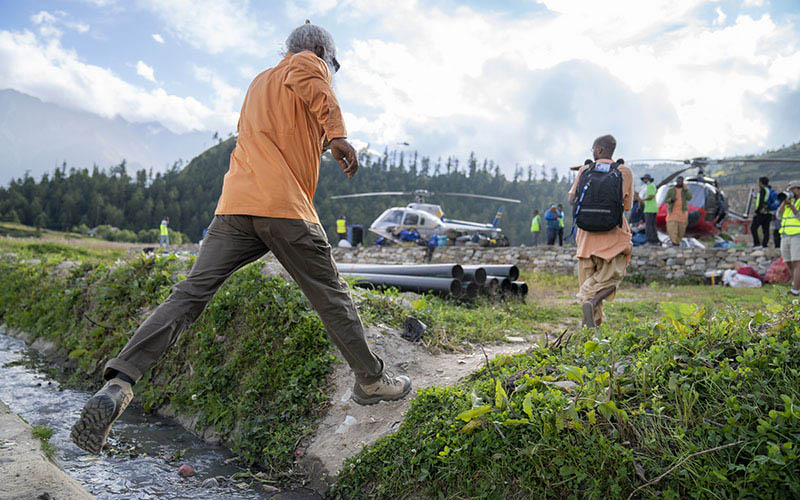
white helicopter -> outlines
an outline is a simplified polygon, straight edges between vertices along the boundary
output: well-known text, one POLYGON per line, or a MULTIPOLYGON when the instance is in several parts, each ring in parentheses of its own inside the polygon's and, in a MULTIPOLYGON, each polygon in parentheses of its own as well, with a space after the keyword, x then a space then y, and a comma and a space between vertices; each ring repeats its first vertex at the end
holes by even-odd
POLYGON ((386 210, 370 225, 369 230, 380 237, 396 243, 403 243, 420 239, 428 240, 433 236, 445 236, 449 239, 458 241, 473 240, 484 246, 508 246, 509 242, 499 226, 504 208, 500 207, 492 223, 484 223, 447 219, 440 205, 425 203, 428 197, 441 195, 466 197, 516 203, 521 200, 476 194, 439 192, 435 193, 425 190, 416 190, 412 192, 374 192, 332 196, 331 199, 337 199, 379 196, 414 196, 414 202, 404 207, 392 207, 386 210))

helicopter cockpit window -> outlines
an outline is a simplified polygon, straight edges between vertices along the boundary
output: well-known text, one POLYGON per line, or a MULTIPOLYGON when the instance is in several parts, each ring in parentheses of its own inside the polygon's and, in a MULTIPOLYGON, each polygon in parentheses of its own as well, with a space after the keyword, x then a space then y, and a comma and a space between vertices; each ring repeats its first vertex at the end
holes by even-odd
POLYGON ((383 216, 380 222, 384 223, 399 224, 401 223, 403 214, 404 212, 401 210, 392 210, 392 211, 383 216))
POLYGON ((691 204, 700 207, 705 207, 706 197, 706 191, 705 186, 698 184, 693 183, 689 183, 688 186, 692 194, 691 204))
POLYGON ((405 219, 403 224, 407 226, 409 226, 413 225, 414 226, 418 225, 419 221, 419 217, 417 214, 409 213, 410 214, 406 214, 405 219))

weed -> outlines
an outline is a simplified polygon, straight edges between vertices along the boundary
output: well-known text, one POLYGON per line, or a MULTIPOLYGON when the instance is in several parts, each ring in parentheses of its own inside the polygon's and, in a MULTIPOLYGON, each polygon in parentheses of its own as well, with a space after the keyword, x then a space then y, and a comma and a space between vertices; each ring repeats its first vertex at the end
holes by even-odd
POLYGON ((54 430, 46 426, 40 425, 32 425, 32 431, 33 437, 39 439, 41 443, 41 450, 49 459, 53 459, 57 450, 53 444, 49 441, 54 433, 54 430))

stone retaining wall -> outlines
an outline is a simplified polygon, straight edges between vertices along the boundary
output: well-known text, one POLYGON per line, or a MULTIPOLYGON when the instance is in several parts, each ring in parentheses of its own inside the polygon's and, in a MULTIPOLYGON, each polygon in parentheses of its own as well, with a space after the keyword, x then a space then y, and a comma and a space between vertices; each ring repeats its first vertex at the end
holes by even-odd
MULTIPOLYGON (((722 249, 718 248, 696 249, 677 247, 643 247, 634 247, 627 274, 639 273, 645 276, 672 279, 687 276, 702 276, 706 271, 734 269, 744 265, 749 265, 764 274, 770 263, 780 258, 780 250, 756 248, 722 249)), ((560 273, 576 273, 575 247, 552 247, 548 246, 530 247, 517 247, 493 248, 469 247, 441 247, 436 249, 432 263, 454 262, 464 264, 518 264, 522 269, 560 273)), ((374 247, 334 248, 333 255, 337 262, 382 263, 390 264, 413 263, 424 263, 425 248, 420 247, 374 247)))

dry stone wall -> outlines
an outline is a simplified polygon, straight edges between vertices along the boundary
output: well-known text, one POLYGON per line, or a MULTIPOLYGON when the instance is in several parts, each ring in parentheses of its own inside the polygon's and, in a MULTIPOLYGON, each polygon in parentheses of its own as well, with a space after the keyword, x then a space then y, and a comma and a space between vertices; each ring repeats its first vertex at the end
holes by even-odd
MULTIPOLYGON (((628 269, 628 274, 640 273, 645 276, 673 279, 689 276, 703 276, 706 271, 733 269, 748 264, 763 274, 771 263, 780 257, 780 250, 756 248, 723 249, 719 248, 697 249, 677 247, 635 247, 628 269)), ((485 248, 473 247, 438 247, 433 255, 432 263, 454 262, 464 264, 516 264, 524 269, 542 272, 565 273, 576 273, 575 247, 552 247, 548 246, 528 247, 485 248)), ((333 255, 337 262, 344 262, 399 264, 424 262, 425 249, 421 247, 374 247, 334 248, 333 255)))

